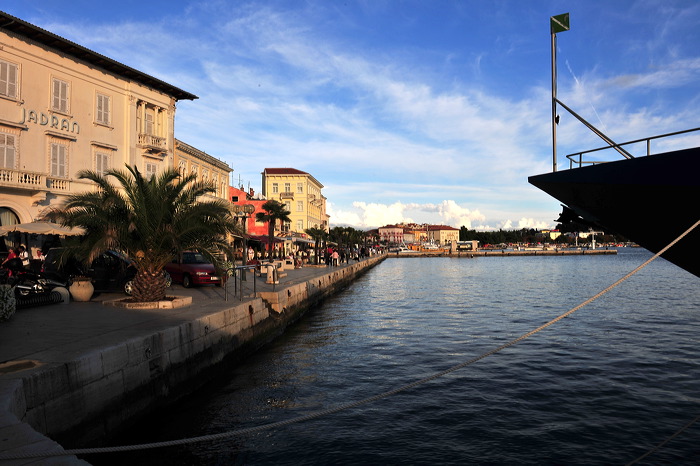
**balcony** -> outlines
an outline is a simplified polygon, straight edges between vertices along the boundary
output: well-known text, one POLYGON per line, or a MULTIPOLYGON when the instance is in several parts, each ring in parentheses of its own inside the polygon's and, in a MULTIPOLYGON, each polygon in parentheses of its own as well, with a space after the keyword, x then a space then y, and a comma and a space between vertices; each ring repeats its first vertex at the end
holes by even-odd
POLYGON ((71 181, 64 178, 53 177, 45 173, 0 168, 0 188, 11 188, 31 192, 31 196, 35 203, 45 200, 47 192, 55 192, 66 193, 71 192, 71 181))
POLYGON ((166 138, 156 136, 151 134, 143 133, 138 134, 138 146, 145 149, 150 152, 154 154, 159 154, 167 151, 167 142, 166 138))
POLYGON ((280 195, 280 199, 294 199, 294 193, 289 191, 285 192, 281 192, 280 195))

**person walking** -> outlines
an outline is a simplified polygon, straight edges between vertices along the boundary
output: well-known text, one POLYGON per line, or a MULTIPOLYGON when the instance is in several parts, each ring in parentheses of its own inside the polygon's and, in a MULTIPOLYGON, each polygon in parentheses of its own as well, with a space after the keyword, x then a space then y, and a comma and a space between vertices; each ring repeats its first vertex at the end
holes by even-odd
POLYGON ((332 255, 332 261, 334 266, 338 266, 339 264, 339 255, 337 249, 334 249, 332 255))

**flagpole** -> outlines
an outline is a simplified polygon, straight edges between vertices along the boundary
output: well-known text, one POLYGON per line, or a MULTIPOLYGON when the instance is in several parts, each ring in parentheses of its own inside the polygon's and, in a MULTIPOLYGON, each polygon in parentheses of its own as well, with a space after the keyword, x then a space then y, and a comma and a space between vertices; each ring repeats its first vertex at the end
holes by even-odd
POLYGON ((559 15, 550 17, 551 47, 551 57, 552 103, 552 144, 553 172, 557 172, 557 132, 556 128, 558 123, 557 118, 557 75, 556 52, 556 33, 569 30, 569 13, 559 15))
POLYGON ((551 123, 552 125, 552 146, 553 168, 553 172, 557 172, 557 125, 556 118, 557 108, 556 104, 557 98, 557 89, 556 44, 556 34, 552 28, 551 37, 551 61, 552 99, 551 103, 552 107, 551 123))

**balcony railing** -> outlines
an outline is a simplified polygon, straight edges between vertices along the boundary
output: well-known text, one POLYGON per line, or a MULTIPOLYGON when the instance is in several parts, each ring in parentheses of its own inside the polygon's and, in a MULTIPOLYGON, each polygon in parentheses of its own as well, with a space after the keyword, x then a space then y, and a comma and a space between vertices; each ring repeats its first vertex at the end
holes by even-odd
POLYGON ((284 192, 280 193, 280 199, 294 199, 294 193, 289 191, 284 192))
POLYGON ((0 170, 0 184, 7 187, 30 189, 34 190, 47 188, 47 183, 46 174, 35 172, 17 170, 2 168, 0 170))
POLYGON ((38 191, 71 192, 71 180, 63 178, 54 177, 46 173, 0 168, 0 186, 31 191, 38 191))
POLYGON ((150 150, 159 152, 167 150, 167 139, 163 137, 156 136, 151 134, 143 133, 138 134, 138 145, 145 148, 150 150))

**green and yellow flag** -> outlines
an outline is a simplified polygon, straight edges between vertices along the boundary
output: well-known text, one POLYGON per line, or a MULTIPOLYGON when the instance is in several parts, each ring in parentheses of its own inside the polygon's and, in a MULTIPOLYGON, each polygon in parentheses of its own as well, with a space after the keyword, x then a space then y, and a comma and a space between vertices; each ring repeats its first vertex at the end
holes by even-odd
POLYGON ((550 17, 550 25, 551 33, 554 34, 565 31, 567 31, 570 29, 569 22, 569 13, 564 13, 566 14, 562 14, 555 16, 550 17))

